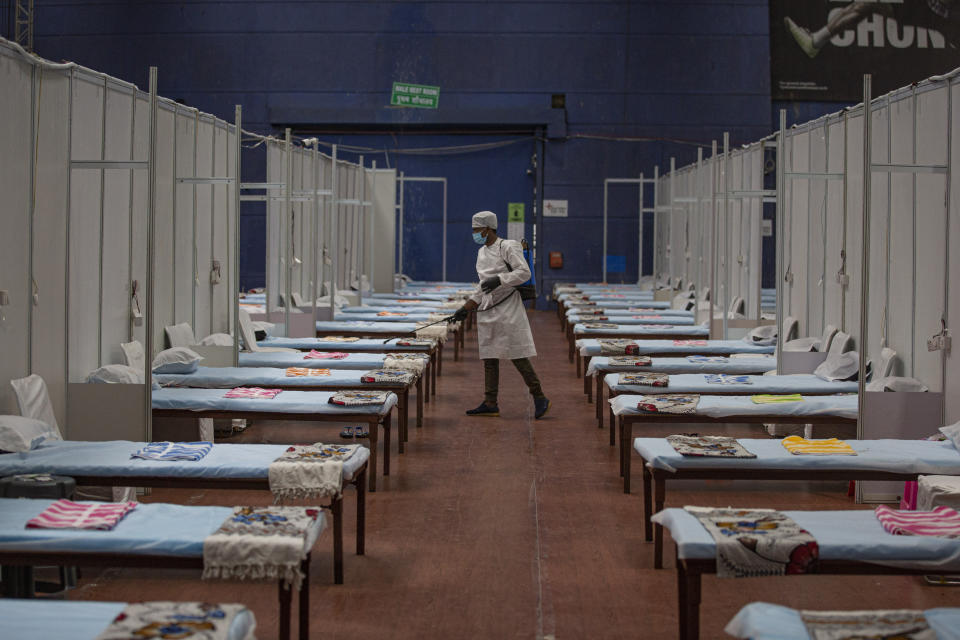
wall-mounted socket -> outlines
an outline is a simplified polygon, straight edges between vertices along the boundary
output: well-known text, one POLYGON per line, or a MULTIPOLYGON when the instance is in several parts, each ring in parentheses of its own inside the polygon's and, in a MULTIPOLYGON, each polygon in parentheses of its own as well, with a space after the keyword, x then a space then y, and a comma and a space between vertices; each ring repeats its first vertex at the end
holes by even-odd
POLYGON ((0 306, 6 306, 10 305, 10 301, 9 292, 6 290, 0 290, 0 306))

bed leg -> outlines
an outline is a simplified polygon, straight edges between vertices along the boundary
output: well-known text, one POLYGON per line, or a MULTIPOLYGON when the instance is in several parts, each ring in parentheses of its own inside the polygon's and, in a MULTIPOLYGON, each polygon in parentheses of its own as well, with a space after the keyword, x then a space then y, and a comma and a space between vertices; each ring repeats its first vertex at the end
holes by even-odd
MULTIPOLYGON (((594 383, 596 387, 595 398, 595 413, 598 423, 598 428, 603 429, 603 400, 602 385, 600 382, 602 376, 596 371, 595 377, 595 381, 594 383)), ((586 374, 584 378, 587 378, 586 374)))
POLYGON ((444 342, 438 342, 437 353, 437 375, 442 376, 443 355, 444 347, 444 342))
POLYGON ((401 434, 400 441, 404 443, 408 442, 409 406, 409 387, 406 387, 398 396, 398 427, 401 434))
POLYGON ((364 555, 365 551, 365 507, 367 488, 367 483, 366 468, 361 468, 356 478, 355 484, 357 492, 356 551, 356 555, 364 555))
POLYGON ((421 375, 417 380, 416 384, 417 402, 416 424, 417 428, 421 428, 423 424, 424 396, 423 392, 424 384, 423 376, 421 375))
MULTIPOLYGON (((611 447, 616 446, 616 431, 614 428, 614 417, 613 412, 611 406, 610 413, 610 425, 609 444, 611 447)), ((612 397, 614 393, 612 390, 608 393, 612 397)), ((602 411, 600 412, 601 418, 601 429, 602 427, 602 411)))
POLYGON ((455 329, 453 343, 454 341, 454 362, 459 361, 460 357, 460 348, 459 331, 455 329))
POLYGON ((431 369, 431 375, 430 396, 436 396, 437 377, 439 372, 438 370, 440 366, 442 352, 440 351, 440 347, 438 347, 437 351, 435 351, 431 369))
MULTIPOLYGON (((612 431, 615 427, 616 421, 616 417, 613 411, 613 407, 608 405, 608 413, 610 428, 612 431)), ((610 398, 608 396, 608 401, 610 398)))
POLYGON ((683 640, 696 640, 699 636, 699 609, 701 594, 701 577, 699 572, 690 570, 679 556, 676 560, 678 583, 678 604, 679 638, 683 640))
POLYGON ((299 595, 299 640, 309 640, 310 597, 310 564, 311 556, 309 553, 307 557, 302 563, 301 568, 304 576, 299 595))
POLYGON ((368 471, 368 488, 371 493, 376 491, 376 482, 379 434, 377 430, 378 426, 370 432, 369 440, 370 454, 368 461, 369 468, 368 471))
POLYGON ((593 397, 591 380, 584 371, 583 382, 583 389, 584 393, 587 397, 588 404, 593 402, 593 397))
POLYGON ((405 444, 404 433, 403 416, 398 405, 397 409, 398 413, 398 427, 397 431, 398 453, 401 454, 405 453, 405 444))
POLYGON ((576 374, 578 378, 581 376, 581 370, 582 358, 579 350, 575 350, 575 364, 576 374))
POLYGON ((424 403, 430 403, 430 395, 432 386, 433 364, 432 357, 428 361, 424 373, 425 380, 424 383, 424 403))
POLYGON ((568 358, 571 363, 574 362, 574 342, 568 340, 568 358))
MULTIPOLYGON (((616 422, 611 424, 611 428, 615 427, 620 432, 621 440, 623 434, 622 430, 623 428, 622 421, 622 417, 615 417, 616 422)), ((620 467, 619 472, 622 479, 624 472, 624 464, 622 448, 619 451, 619 465, 620 467)))
MULTIPOLYGON (((383 419, 383 427, 384 431, 383 444, 383 476, 389 476, 390 468, 390 446, 391 436, 392 418, 390 413, 387 413, 383 419)), ((372 426, 375 430, 377 427, 376 422, 372 426)), ((398 446, 402 446, 402 443, 398 443, 398 446)))
POLYGON ((645 541, 650 542, 653 538, 651 517, 653 513, 652 500, 652 473, 645 463, 641 458, 643 486, 643 503, 644 531, 645 541))
POLYGON ((631 490, 631 447, 633 438, 632 435, 633 431, 632 422, 626 422, 621 418, 623 426, 620 433, 621 439, 620 446, 623 458, 624 474, 624 493, 630 494, 631 490))
POLYGON ((343 498, 335 498, 331 504, 331 511, 333 520, 334 574, 334 580, 335 584, 343 584, 343 498))
POLYGON ((280 610, 279 615, 279 637, 283 640, 289 640, 291 631, 291 610, 292 588, 285 586, 282 580, 278 580, 278 584, 279 606, 280 610))

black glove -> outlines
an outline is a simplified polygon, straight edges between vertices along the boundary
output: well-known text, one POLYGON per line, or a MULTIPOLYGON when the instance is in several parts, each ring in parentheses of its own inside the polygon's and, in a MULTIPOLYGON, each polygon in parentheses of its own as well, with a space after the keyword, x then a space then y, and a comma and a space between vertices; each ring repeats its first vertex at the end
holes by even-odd
POLYGON ((464 307, 460 307, 454 314, 448 318, 453 321, 460 322, 466 319, 470 312, 464 307))
POLYGON ((484 280, 481 283, 481 290, 485 293, 490 293, 502 284, 499 276, 495 276, 484 280))

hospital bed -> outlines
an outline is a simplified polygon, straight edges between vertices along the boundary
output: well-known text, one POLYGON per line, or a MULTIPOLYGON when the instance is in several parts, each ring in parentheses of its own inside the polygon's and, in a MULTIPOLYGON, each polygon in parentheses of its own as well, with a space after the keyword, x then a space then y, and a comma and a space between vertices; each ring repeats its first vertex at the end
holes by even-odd
POLYGON ((692 424, 759 423, 811 424, 856 424, 858 413, 858 396, 853 394, 822 396, 805 396, 798 402, 763 404, 755 404, 749 395, 731 396, 717 395, 701 396, 695 412, 682 414, 652 413, 641 412, 637 407, 642 395, 619 395, 609 401, 620 433, 620 467, 624 493, 630 493, 631 467, 631 448, 634 424, 692 424))
MULTIPOLYGON (((74 477, 78 486, 126 486, 183 489, 237 490, 269 490, 268 472, 270 464, 285 452, 289 445, 253 444, 213 444, 208 454, 196 461, 180 461, 133 459, 131 455, 149 444, 145 442, 48 440, 28 452, 0 454, 0 476, 40 473, 52 473, 74 477)), ((365 551, 365 503, 367 487, 366 474, 370 451, 362 446, 356 453, 343 463, 343 485, 353 484, 357 491, 357 515, 356 554, 363 555, 365 551)), ((329 507, 333 522, 334 570, 335 583, 343 584, 343 498, 330 499, 329 507)))
MULTIPOLYGON (((338 321, 316 321, 316 334, 318 338, 330 335, 345 337, 376 338, 386 339, 391 338, 416 338, 417 323, 380 322, 338 321)), ((462 326, 452 328, 454 335, 454 361, 459 360, 462 326)), ((438 360, 443 358, 443 340, 437 340, 438 360)))
MULTIPOLYGON (((884 530, 871 509, 842 511, 783 511, 816 539, 819 549, 819 575, 922 575, 960 572, 960 539, 920 536, 891 535, 884 530)), ((716 573, 716 545, 712 537, 694 516, 682 509, 665 509, 656 515, 653 520, 669 530, 676 545, 676 567, 678 579, 678 605, 679 639, 688 640, 699 638, 699 611, 702 575, 716 573)), ((784 580, 799 580, 799 576, 784 576, 784 580)))
POLYGON ((608 322, 617 322, 623 318, 633 319, 633 316, 644 315, 662 316, 664 324, 674 324, 681 323, 692 324, 694 320, 694 312, 681 309, 653 309, 634 306, 613 307, 602 305, 588 307, 576 306, 566 309, 560 314, 562 332, 566 333, 570 325, 580 322, 604 321, 599 317, 606 317, 608 322), (682 321, 689 318, 689 322, 682 321))
MULTIPOLYGON (((618 325, 608 328, 591 328, 584 324, 574 324, 568 331, 568 355, 570 362, 574 362, 578 340, 589 339, 636 338, 640 340, 678 340, 705 339, 709 337, 709 328, 703 325, 683 326, 672 325, 668 326, 618 325)), ((577 372, 579 377, 580 369, 578 365, 577 372)))
MULTIPOLYGON (((632 340, 637 346, 637 355, 643 355, 653 357, 676 357, 694 355, 717 355, 728 356, 732 354, 774 354, 775 346, 764 346, 748 343, 741 340, 721 340, 707 339, 705 345, 676 345, 673 340, 661 339, 632 340)), ((576 341, 577 353, 577 377, 581 372, 581 361, 584 368, 588 368, 592 357, 602 355, 600 342, 597 338, 591 337, 576 341)))
MULTIPOLYGON (((96 640, 125 608, 128 603, 116 602, 73 601, 59 601, 47 599, 0 599, 0 618, 3 622, 3 631, 6 637, 17 640, 49 640, 53 638, 68 638, 72 640, 96 640)), ((254 637, 256 622, 253 612, 244 608, 233 620, 226 636, 227 640, 248 640, 254 637)))
POLYGON ((225 398, 223 389, 166 388, 152 391, 152 413, 155 418, 195 418, 269 420, 292 420, 314 422, 363 422, 369 425, 370 458, 368 487, 371 492, 376 491, 376 477, 379 435, 378 426, 383 428, 383 475, 388 477, 390 469, 390 446, 391 412, 397 401, 397 395, 390 393, 383 405, 343 406, 333 405, 328 402, 333 393, 317 391, 284 391, 272 399, 236 398, 225 398))
POLYGON ((651 516, 664 508, 667 480, 752 480, 843 481, 890 480, 899 482, 913 480, 919 475, 960 475, 960 452, 948 441, 906 440, 848 440, 848 444, 857 452, 856 456, 843 455, 815 456, 794 455, 785 449, 780 439, 737 439, 755 458, 735 458, 683 456, 675 451, 665 438, 635 438, 632 447, 639 456, 643 472, 644 524, 645 539, 655 541, 655 568, 662 568, 663 535, 661 525, 653 526, 651 516))
MULTIPOLYGON (((735 638, 755 640, 811 640, 799 610, 779 605, 762 602, 753 602, 742 608, 723 630, 735 638)), ((960 608, 949 608, 943 607, 921 611, 930 628, 936 635, 937 640, 960 640, 960 608)))
MULTIPOLYGON (((218 529, 225 519, 233 514, 233 507, 187 506, 167 504, 140 504, 123 518, 112 530, 28 529, 25 524, 53 502, 49 500, 15 499, 0 499, 0 566, 87 566, 114 568, 124 568, 202 570, 204 540, 218 529)), ((312 553, 308 550, 301 566, 304 578, 299 594, 299 637, 303 640, 309 639, 309 567, 312 553)), ((279 638, 290 638, 293 589, 286 587, 278 580, 280 610, 279 621, 279 638)), ((310 532, 307 542, 309 550, 326 527, 326 517, 321 512, 310 532)))
MULTIPOLYGON (((419 429, 423 423, 423 394, 422 377, 411 372, 413 380, 409 383, 393 382, 366 383, 361 381, 362 373, 356 370, 316 366, 311 368, 330 368, 330 376, 286 376, 286 368, 224 367, 200 367, 192 374, 154 374, 153 379, 164 387, 184 387, 216 389, 228 389, 244 386, 252 386, 300 391, 362 390, 373 389, 390 391, 397 395, 398 426, 400 451, 402 453, 407 434, 410 388, 415 386, 417 390, 416 425, 419 429)), ((321 362, 325 360, 314 360, 310 363, 321 362)))

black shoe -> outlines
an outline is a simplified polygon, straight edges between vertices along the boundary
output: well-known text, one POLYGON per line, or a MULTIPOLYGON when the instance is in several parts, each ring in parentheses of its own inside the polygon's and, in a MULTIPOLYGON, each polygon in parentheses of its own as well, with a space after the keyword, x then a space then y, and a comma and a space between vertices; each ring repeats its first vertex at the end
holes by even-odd
POLYGON ((545 397, 541 398, 534 398, 535 410, 535 419, 540 419, 545 416, 549 409, 551 405, 550 401, 545 397))
POLYGON ((498 417, 500 415, 498 406, 494 405, 492 406, 488 405, 484 402, 476 408, 466 411, 466 415, 471 416, 498 417))

